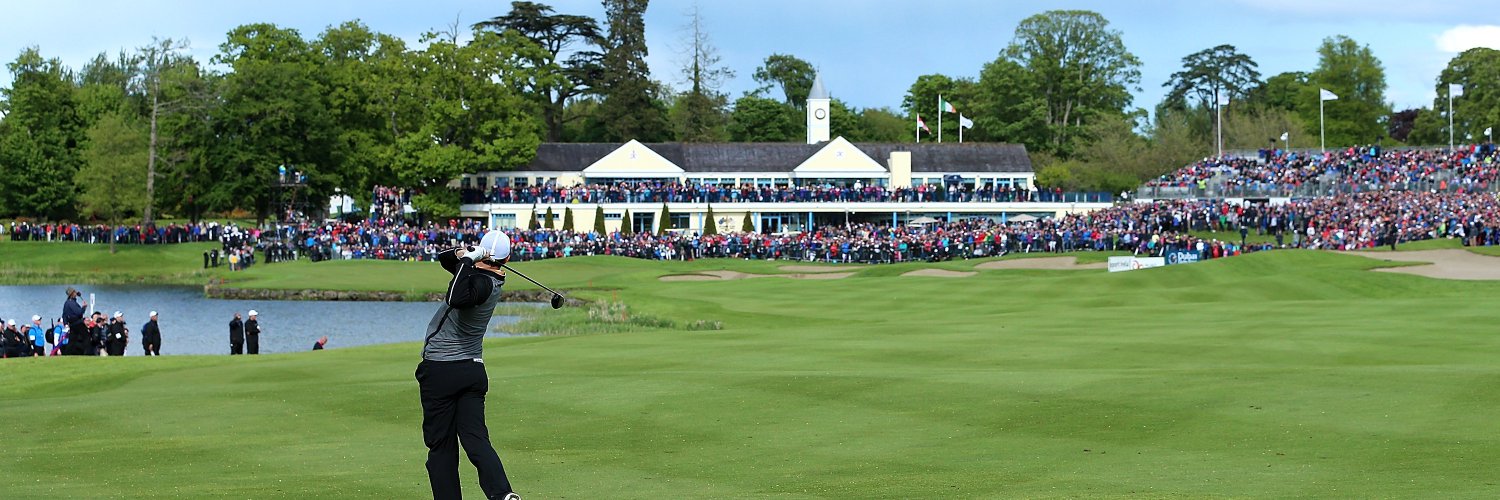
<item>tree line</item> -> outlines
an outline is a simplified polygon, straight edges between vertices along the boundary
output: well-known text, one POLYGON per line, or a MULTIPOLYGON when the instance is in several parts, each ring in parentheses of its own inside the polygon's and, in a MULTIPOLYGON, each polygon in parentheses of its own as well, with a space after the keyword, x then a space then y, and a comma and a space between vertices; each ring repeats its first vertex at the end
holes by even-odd
MULTIPOLYGON (((199 61, 184 53, 184 40, 158 39, 145 46, 97 56, 75 71, 31 46, 8 65, 15 79, 0 95, 0 217, 110 221, 166 215, 195 220, 209 213, 267 217, 299 202, 312 210, 338 191, 366 202, 373 184, 422 190, 412 203, 429 216, 456 215, 458 195, 440 187, 463 173, 510 169, 530 162, 540 142, 708 141, 775 142, 802 140, 804 104, 816 74, 813 64, 792 54, 770 54, 750 74, 759 87, 731 100, 722 85, 736 73, 722 62, 697 9, 685 13, 682 62, 677 72, 649 72, 643 15, 649 0, 604 0, 604 19, 558 12, 544 4, 517 0, 506 13, 469 26, 451 25, 428 32, 412 43, 351 20, 311 36, 273 24, 246 24, 229 31, 209 61, 199 61)), ((1010 43, 974 77, 918 76, 897 108, 856 108, 833 98, 831 132, 857 142, 911 141, 918 113, 932 125, 939 94, 975 122, 965 139, 1022 143, 1032 152, 1041 184, 1069 189, 1119 190, 1212 153, 1216 95, 1231 99, 1224 115, 1225 148, 1257 148, 1289 131, 1294 147, 1315 145, 1319 88, 1341 96, 1326 106, 1329 145, 1435 143, 1447 135, 1446 84, 1465 84, 1466 96, 1454 102, 1458 137, 1475 135, 1500 117, 1500 94, 1494 87, 1500 52, 1477 48, 1457 56, 1439 78, 1441 107, 1393 112, 1384 99, 1384 69, 1367 47, 1340 35, 1322 42, 1317 69, 1261 78, 1251 57, 1226 44, 1189 54, 1167 83, 1168 97, 1151 113, 1133 106, 1131 93, 1140 87, 1140 62, 1099 13, 1072 10, 1042 12, 1020 22, 1010 43)), ((945 134, 957 135, 958 119, 944 119, 945 134)))

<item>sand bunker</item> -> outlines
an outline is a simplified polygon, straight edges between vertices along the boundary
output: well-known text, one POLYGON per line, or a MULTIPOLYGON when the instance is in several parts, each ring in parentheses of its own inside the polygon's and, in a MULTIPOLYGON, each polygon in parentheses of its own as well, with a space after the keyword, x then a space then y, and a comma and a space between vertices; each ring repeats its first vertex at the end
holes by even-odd
POLYGON ((1466 280, 1500 280, 1500 258, 1482 255, 1459 249, 1443 249, 1439 250, 1389 252, 1340 252, 1380 260, 1406 262, 1429 262, 1429 265, 1383 268, 1374 269, 1373 271, 1409 274, 1445 279, 1466 280))
POLYGON ((779 278, 825 280, 846 278, 853 275, 853 272, 831 273, 816 273, 810 274, 802 273, 769 275, 753 274, 724 270, 716 271, 703 271, 695 274, 662 276, 659 280, 669 282, 694 281, 710 281, 733 280, 760 278, 779 278))
POLYGON ((778 268, 783 271, 803 273, 849 272, 852 269, 858 269, 860 266, 835 266, 805 265, 785 265, 778 268))
POLYGON ((1070 256, 1062 257, 1024 258, 995 261, 979 264, 974 268, 984 270, 1007 269, 1028 269, 1061 270, 1107 269, 1107 263, 1078 264, 1076 257, 1070 256))
POLYGON ((940 269, 922 269, 901 274, 904 277, 930 277, 953 278, 962 278, 974 276, 978 272, 968 271, 956 271, 940 269))

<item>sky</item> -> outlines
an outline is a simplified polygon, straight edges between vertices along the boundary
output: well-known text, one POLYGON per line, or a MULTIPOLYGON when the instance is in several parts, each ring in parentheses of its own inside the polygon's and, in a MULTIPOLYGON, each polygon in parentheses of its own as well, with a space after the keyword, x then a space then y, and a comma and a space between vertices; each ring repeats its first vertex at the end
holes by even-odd
MULTIPOLYGON (((1164 84, 1188 54, 1227 43, 1256 60, 1263 79, 1285 71, 1312 71, 1317 65, 1316 49, 1324 38, 1342 34, 1370 47, 1387 71, 1387 100, 1397 109, 1433 105, 1439 72, 1461 51, 1480 46, 1500 49, 1500 11, 1489 0, 1414 1, 1410 0, 1076 0, 698 0, 705 28, 723 63, 737 74, 722 89, 734 99, 758 86, 750 76, 767 55, 783 52, 809 61, 818 68, 831 95, 854 106, 898 108, 907 89, 922 74, 974 78, 1011 40, 1016 26, 1023 18, 1049 10, 1082 9, 1101 13, 1120 34, 1128 50, 1142 60, 1141 80, 1132 105, 1150 110, 1165 96, 1164 84)), ((77 69, 99 52, 115 53, 149 44, 153 37, 188 39, 192 56, 206 62, 234 26, 266 21, 294 29, 310 40, 331 25, 357 19, 376 31, 397 35, 414 46, 422 33, 459 23, 464 26, 508 12, 509 2, 501 0, 264 0, 253 2, 216 2, 196 0, 4 0, 6 19, 0 32, 0 59, 10 63, 27 46, 38 46, 43 55, 77 69)), ((655 78, 680 88, 687 15, 694 0, 653 0, 645 16, 650 67, 655 78)), ((604 21, 599 0, 549 0, 558 13, 588 15, 604 21)), ((10 86, 9 70, 0 68, 0 86, 10 86)))

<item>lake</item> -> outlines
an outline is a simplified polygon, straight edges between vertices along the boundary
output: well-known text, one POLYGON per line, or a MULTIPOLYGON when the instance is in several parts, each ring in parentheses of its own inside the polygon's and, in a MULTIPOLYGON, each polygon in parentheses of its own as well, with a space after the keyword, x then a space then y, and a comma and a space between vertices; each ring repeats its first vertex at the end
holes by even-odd
MULTIPOLYGON (((85 308, 98 310, 108 316, 121 311, 131 333, 127 356, 142 355, 139 330, 153 310, 158 312, 158 323, 163 336, 161 354, 229 354, 228 325, 237 311, 246 319, 248 310, 256 309, 261 329, 260 352, 264 354, 310 350, 320 336, 327 335, 330 339, 327 349, 374 344, 424 341, 426 324, 442 304, 435 302, 279 301, 243 300, 217 300, 205 298, 200 287, 161 286, 71 285, 82 292, 84 302, 93 293, 96 301, 85 308)), ((61 316, 67 285, 36 285, 32 286, 0 286, 0 318, 16 320, 17 324, 28 323, 34 314, 43 316, 43 326, 50 326, 52 319, 61 316)), ((490 326, 517 321, 517 317, 496 315, 490 326)), ((492 331, 488 336, 501 337, 510 335, 492 331)))

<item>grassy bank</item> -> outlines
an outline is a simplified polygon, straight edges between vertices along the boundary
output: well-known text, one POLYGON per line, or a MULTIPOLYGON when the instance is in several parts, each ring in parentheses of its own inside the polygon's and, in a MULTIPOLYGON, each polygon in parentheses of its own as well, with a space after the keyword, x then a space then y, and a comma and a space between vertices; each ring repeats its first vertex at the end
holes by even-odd
MULTIPOLYGON (((668 283, 656 278, 714 267, 749 272, 781 271, 761 262, 665 263, 599 258, 525 264, 525 272, 600 299, 628 304, 628 316, 647 320, 566 336, 488 340, 490 429, 515 484, 527 498, 1065 498, 1392 497, 1487 498, 1496 492, 1491 465, 1500 459, 1500 428, 1488 411, 1500 400, 1500 338, 1493 336, 1493 306, 1500 282, 1457 282, 1367 271, 1379 261, 1324 252, 1284 251, 1139 272, 983 270, 969 279, 898 277, 873 266, 843 280, 762 279, 668 283), (721 322, 721 330, 688 330, 697 319, 721 322)), ((0 452, 0 468, 20 479, 5 486, 5 498, 121 497, 126 498, 415 498, 427 495, 414 371, 416 344, 244 358, 202 357, 0 360, 0 420, 28 424, 0 452)), ((587 308, 536 312, 558 328, 587 323, 587 308)), ((470 466, 461 468, 470 496, 478 496, 470 466)))

